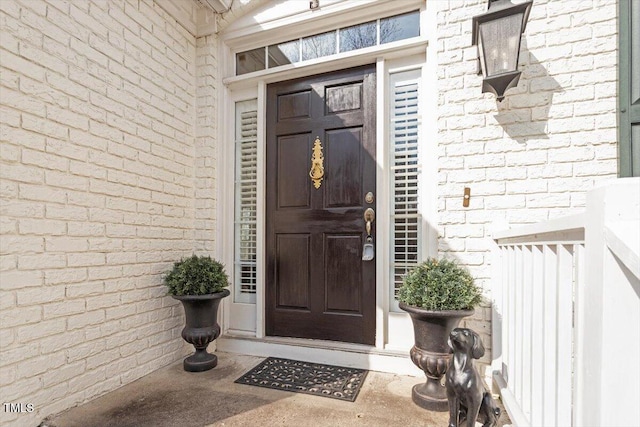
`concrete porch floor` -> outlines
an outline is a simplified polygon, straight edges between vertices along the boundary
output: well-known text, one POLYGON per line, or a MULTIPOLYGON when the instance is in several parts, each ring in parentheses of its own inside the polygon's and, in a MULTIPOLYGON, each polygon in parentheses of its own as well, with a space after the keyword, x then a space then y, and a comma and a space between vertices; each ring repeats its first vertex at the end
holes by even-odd
MULTIPOLYGON (((42 423, 42 427, 152 427, 247 426, 391 426, 447 426, 449 414, 429 411, 420 408, 411 401, 411 389, 414 384, 424 381, 419 378, 370 371, 355 402, 346 402, 329 398, 269 389, 233 383, 236 379, 264 359, 259 357, 217 352, 219 365, 210 371, 199 373, 190 373, 183 370, 181 361, 161 369, 119 389, 90 402, 48 418, 42 423)), ((504 414, 499 425, 509 421, 504 414)))

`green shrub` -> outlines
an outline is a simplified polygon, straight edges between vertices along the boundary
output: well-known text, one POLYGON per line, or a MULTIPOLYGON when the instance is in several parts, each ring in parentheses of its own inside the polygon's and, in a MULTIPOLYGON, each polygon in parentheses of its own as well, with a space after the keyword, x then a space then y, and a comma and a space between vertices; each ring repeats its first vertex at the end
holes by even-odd
POLYGON ((198 256, 194 255, 190 257, 182 259, 174 264, 173 269, 164 277, 164 282, 168 289, 168 294, 173 295, 203 295, 221 292, 224 288, 228 286, 228 277, 224 269, 224 265, 208 256, 198 256))
POLYGON ((461 310, 472 309, 482 301, 481 289, 475 285, 474 280, 468 271, 452 261, 444 259, 440 260, 430 258, 418 265, 407 274, 399 291, 399 301, 404 304, 433 311, 446 310, 461 310))

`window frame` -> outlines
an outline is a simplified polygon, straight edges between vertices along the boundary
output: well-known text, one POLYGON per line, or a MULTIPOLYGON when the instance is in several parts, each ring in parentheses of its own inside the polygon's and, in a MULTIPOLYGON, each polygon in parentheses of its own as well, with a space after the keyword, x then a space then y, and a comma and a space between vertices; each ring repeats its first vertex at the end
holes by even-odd
MULTIPOLYGON (((396 297, 396 269, 404 269, 406 273, 411 268, 419 263, 422 259, 424 251, 424 243, 425 233, 423 229, 423 221, 420 202, 423 197, 420 197, 421 190, 420 179, 424 147, 421 143, 421 107, 420 98, 422 94, 422 69, 416 68, 388 72, 387 103, 389 117, 387 121, 389 125, 386 151, 389 157, 387 170, 389 187, 388 197, 389 211, 389 219, 387 232, 389 241, 389 267, 388 271, 389 305, 389 311, 401 312, 396 297), (407 149, 416 147, 415 178, 413 184, 416 188, 415 207, 415 214, 401 214, 402 218, 397 218, 396 209, 398 205, 396 198, 396 181, 401 168, 395 165, 396 152, 395 129, 393 124, 404 120, 395 120, 393 113, 395 106, 395 88, 401 84, 405 86, 416 85, 416 93, 415 110, 405 122, 412 121, 416 122, 415 137, 415 142, 406 144, 407 149), (406 219, 408 235, 409 220, 415 220, 416 236, 416 245, 415 262, 396 262, 397 250, 396 241, 396 219, 406 219)), ((405 190, 407 199, 409 198, 408 191, 411 185, 406 185, 405 190)), ((404 169, 412 169, 408 164, 404 169)))
POLYGON ((234 198, 234 218, 233 222, 234 234, 233 284, 233 297, 235 303, 256 304, 258 256, 257 221, 258 211, 257 206, 258 152, 258 99, 234 101, 234 198), (254 169, 253 176, 246 179, 243 178, 242 167, 242 160, 238 157, 242 150, 239 144, 246 143, 254 143, 254 169), (239 187, 246 188, 251 185, 253 180, 253 190, 254 203, 253 221, 244 220, 238 216, 242 211, 243 197, 239 187), (243 225, 253 229, 253 242, 248 243, 254 245, 254 258, 253 262, 244 261, 242 256, 243 225), (252 139, 244 138, 240 134, 243 124, 238 114, 255 112, 255 135, 252 139), (253 287, 253 292, 243 292, 243 275, 242 271, 243 267, 253 267, 253 284, 248 284, 253 287))
POLYGON ((618 168, 620 177, 627 177, 640 176, 640 93, 631 93, 634 89, 640 92, 640 78, 637 71, 633 68, 634 63, 640 62, 640 42, 636 45, 632 45, 633 40, 640 40, 640 4, 636 1, 618 1, 619 37, 619 64, 618 129, 618 168), (636 135, 638 141, 634 140, 634 130, 637 130, 636 135), (634 77, 639 81, 633 82, 634 77))

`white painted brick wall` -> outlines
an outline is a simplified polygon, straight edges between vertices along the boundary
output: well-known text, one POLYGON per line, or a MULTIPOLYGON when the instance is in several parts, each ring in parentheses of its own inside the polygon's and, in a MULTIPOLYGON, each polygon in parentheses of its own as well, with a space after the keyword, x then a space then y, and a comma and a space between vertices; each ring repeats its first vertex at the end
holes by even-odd
MULTIPOLYGON (((617 39, 616 0, 535 0, 523 40, 520 59, 521 78, 517 88, 508 90, 502 104, 492 94, 481 94, 481 76, 476 75, 476 48, 471 46, 472 17, 486 11, 487 2, 483 0, 455 1, 439 2, 437 38, 439 71, 438 151, 439 177, 439 248, 441 255, 457 259, 469 267, 490 298, 490 242, 492 227, 537 222, 579 212, 585 206, 585 193, 603 181, 617 176, 616 117, 617 39), (471 187, 470 207, 462 207, 463 187, 471 187)), ((480 331, 486 346, 490 348, 490 309, 485 307, 465 324, 480 331)), ((489 351, 482 362, 490 362, 489 351)))
POLYGON ((195 250, 199 253, 220 253, 220 249, 214 246, 220 241, 214 237, 221 232, 217 218, 217 201, 219 197, 219 190, 216 185, 217 180, 223 165, 219 163, 221 159, 215 142, 218 129, 217 123, 218 111, 218 71, 216 58, 218 49, 217 35, 214 34, 198 38, 196 47, 197 67, 197 114, 196 155, 195 172, 197 180, 195 192, 196 196, 195 207, 195 250))
MULTIPOLYGON (((194 251, 196 177, 212 164, 196 163, 196 131, 196 40, 151 0, 100 0, 67 2, 59 0, 1 0, 0 135, 1 259, 0 376, 1 402, 33 403, 34 413, 13 414, 0 410, 1 425, 36 426, 42 418, 115 389, 181 357, 188 348, 181 339, 182 308, 166 295, 160 279, 173 261, 194 251)), ((211 138, 198 146, 211 146, 211 138)))

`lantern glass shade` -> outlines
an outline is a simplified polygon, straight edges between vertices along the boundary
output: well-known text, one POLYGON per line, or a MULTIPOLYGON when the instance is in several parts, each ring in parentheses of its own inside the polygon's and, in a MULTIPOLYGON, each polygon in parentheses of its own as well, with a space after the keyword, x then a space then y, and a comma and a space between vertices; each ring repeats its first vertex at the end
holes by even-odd
POLYGON ((483 74, 488 77, 507 72, 511 72, 517 70, 523 19, 523 13, 507 16, 491 21, 484 22, 479 25, 481 57, 481 63, 483 74))
POLYGON ((484 77, 481 91, 494 93, 499 101, 503 100, 505 91, 517 85, 521 74, 518 70, 518 64, 521 40, 521 36, 524 31, 532 5, 532 0, 517 4, 513 4, 508 0, 490 0, 487 13, 473 17, 473 36, 472 43, 478 46, 480 65, 484 77))

